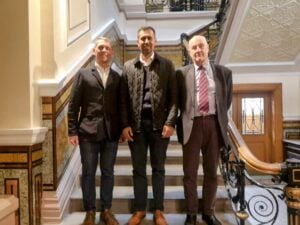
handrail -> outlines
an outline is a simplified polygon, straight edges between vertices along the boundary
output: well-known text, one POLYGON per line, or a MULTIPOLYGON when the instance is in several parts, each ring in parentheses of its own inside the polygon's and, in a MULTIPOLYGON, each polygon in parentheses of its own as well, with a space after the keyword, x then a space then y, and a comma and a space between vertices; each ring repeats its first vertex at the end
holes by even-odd
POLYGON ((195 31, 192 33, 188 35, 184 33, 185 34, 182 34, 185 38, 187 40, 191 37, 195 35, 196 34, 200 34, 207 31, 210 27, 218 22, 218 21, 216 18, 215 20, 206 25, 200 29, 196 31, 195 31))
MULTIPOLYGON (((188 42, 190 38, 196 34, 200 34, 206 36, 206 37, 209 41, 209 31, 212 26, 218 23, 218 22, 219 21, 215 20, 210 23, 206 25, 200 29, 188 35, 186 33, 182 33, 181 36, 182 55, 182 64, 183 66, 189 64, 191 61, 191 59, 188 53, 188 42), (208 32, 207 33, 207 34, 204 33, 208 32)), ((213 49, 212 45, 211 47, 210 45, 210 49, 213 49)))
POLYGON ((283 164, 281 163, 267 163, 260 160, 255 156, 253 154, 244 141, 235 124, 231 118, 229 118, 229 123, 228 128, 229 134, 238 152, 238 157, 242 160, 248 165, 255 170, 269 175, 279 175, 282 173, 283 169, 283 164))

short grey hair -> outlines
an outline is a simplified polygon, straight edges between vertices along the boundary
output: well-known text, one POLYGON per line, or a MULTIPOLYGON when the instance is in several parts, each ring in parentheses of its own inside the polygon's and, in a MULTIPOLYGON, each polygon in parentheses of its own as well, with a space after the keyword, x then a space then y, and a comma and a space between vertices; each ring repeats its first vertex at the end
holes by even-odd
POLYGON ((112 46, 112 42, 109 38, 102 36, 103 37, 98 37, 95 42, 95 46, 93 47, 96 47, 99 41, 104 41, 110 43, 111 47, 112 46))

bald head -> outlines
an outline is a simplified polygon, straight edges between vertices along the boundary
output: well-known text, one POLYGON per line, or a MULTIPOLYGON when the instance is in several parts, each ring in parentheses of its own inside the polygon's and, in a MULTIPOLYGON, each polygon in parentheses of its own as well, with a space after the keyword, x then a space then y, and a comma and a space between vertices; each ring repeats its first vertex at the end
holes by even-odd
POLYGON ((188 44, 188 48, 189 54, 192 59, 193 63, 199 66, 204 65, 208 60, 209 47, 207 41, 205 37, 201 35, 195 35, 189 40, 188 44))

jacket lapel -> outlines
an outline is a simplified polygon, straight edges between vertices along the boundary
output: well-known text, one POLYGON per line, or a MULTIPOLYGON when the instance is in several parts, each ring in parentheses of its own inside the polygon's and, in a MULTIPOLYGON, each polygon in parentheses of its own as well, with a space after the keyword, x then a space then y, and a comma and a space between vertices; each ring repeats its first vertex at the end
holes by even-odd
POLYGON ((195 100, 195 73, 193 64, 191 64, 188 69, 186 77, 187 88, 189 89, 189 93, 192 101, 194 104, 195 100))
POLYGON ((215 83, 215 96, 216 102, 216 106, 217 108, 219 104, 219 100, 222 99, 220 95, 222 93, 221 89, 222 91, 221 81, 220 83, 219 77, 216 71, 215 67, 213 63, 209 64, 211 65, 212 72, 215 83))
POLYGON ((103 84, 102 79, 100 77, 100 73, 99 75, 98 71, 94 65, 92 68, 92 75, 95 76, 95 77, 101 86, 104 87, 103 84))
POLYGON ((106 87, 108 87, 113 81, 113 76, 111 75, 112 71, 112 69, 110 69, 106 83, 106 87))

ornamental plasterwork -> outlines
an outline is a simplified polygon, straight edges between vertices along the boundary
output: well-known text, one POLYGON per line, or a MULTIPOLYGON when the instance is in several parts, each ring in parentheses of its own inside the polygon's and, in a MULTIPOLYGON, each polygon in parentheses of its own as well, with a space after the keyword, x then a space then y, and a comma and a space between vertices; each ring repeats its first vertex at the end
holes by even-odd
POLYGON ((300 0, 253 0, 241 27, 240 34, 238 38, 232 55, 230 61, 234 63, 253 62, 273 62, 294 61, 300 52, 300 0))

